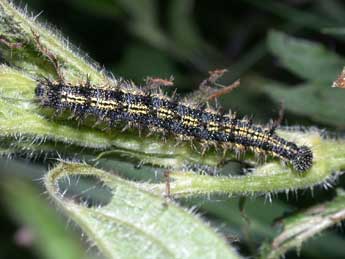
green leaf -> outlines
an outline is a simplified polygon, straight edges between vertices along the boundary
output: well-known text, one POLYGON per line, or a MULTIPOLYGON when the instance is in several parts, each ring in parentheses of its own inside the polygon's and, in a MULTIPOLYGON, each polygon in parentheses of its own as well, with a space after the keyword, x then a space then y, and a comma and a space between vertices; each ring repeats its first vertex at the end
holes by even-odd
POLYGON ((193 56, 205 54, 206 44, 200 35, 193 16, 194 6, 194 0, 177 0, 170 3, 170 7, 168 16, 169 18, 169 23, 171 30, 172 37, 174 38, 174 42, 181 51, 187 57, 192 58, 193 56))
POLYGON ((159 197, 139 189, 134 184, 95 168, 86 165, 62 163, 48 173, 44 180, 45 185, 49 193, 56 203, 63 208, 67 215, 76 222, 107 258, 239 258, 235 251, 207 225, 201 221, 198 217, 159 197), (58 182, 66 177, 73 176, 93 176, 98 178, 110 189, 113 196, 108 204, 99 207, 88 207, 81 204, 76 204, 73 200, 64 198, 59 188, 58 182))
POLYGON ((273 82, 267 83, 263 90, 275 100, 284 101, 286 109, 300 115, 307 116, 322 123, 338 126, 345 126, 345 118, 340 111, 344 109, 343 102, 345 98, 345 92, 340 89, 332 89, 330 87, 335 79, 340 73, 345 63, 344 59, 336 54, 329 51, 319 44, 304 40, 294 38, 280 32, 271 31, 268 38, 268 43, 271 50, 280 60, 284 66, 292 72, 307 80, 307 82, 294 88, 279 83, 273 82))
POLYGON ((263 90, 266 93, 274 100, 284 102, 284 107, 288 110, 296 114, 309 117, 316 121, 326 124, 337 126, 345 126, 345 117, 342 111, 344 108, 345 92, 343 89, 333 88, 317 83, 312 82, 299 85, 297 87, 293 88, 283 84, 275 82, 267 82, 263 90))
POLYGON ((316 6, 317 10, 320 14, 320 17, 328 17, 334 21, 335 22, 334 26, 339 25, 341 26, 345 21, 345 9, 343 4, 342 1, 337 0, 334 0, 330 1, 321 1, 317 2, 316 6))
POLYGON ((345 32, 345 28, 341 27, 329 27, 331 28, 326 28, 322 29, 322 32, 325 34, 333 35, 337 35, 344 36, 345 32))
POLYGON ((0 44, 0 49, 5 53, 4 58, 9 64, 24 70, 33 75, 56 77, 56 72, 51 62, 48 62, 47 56, 54 56, 60 63, 64 79, 77 83, 82 79, 86 79, 86 74, 94 83, 104 83, 106 80, 105 76, 95 63, 92 64, 79 54, 77 50, 57 33, 52 32, 37 22, 35 17, 29 17, 22 11, 18 9, 11 3, 5 0, 0 0, 0 18, 2 22, 0 24, 0 30, 1 36, 11 43, 15 43, 21 45, 21 47, 12 49, 5 44, 0 44), (46 49, 44 57, 39 50, 37 41, 39 41, 41 48, 46 49), (13 51, 15 55, 12 55, 13 51))
POLYGON ((299 8, 294 8, 289 4, 283 2, 271 0, 260 1, 250 0, 241 0, 246 2, 259 8, 269 12, 279 17, 286 19, 289 23, 299 25, 297 26, 302 27, 309 28, 318 32, 321 28, 338 24, 332 16, 328 17, 327 15, 318 15, 313 12, 299 8))
POLYGON ((289 250, 293 248, 299 249, 303 242, 313 237, 328 227, 338 224, 345 219, 345 195, 343 191, 339 191, 337 197, 331 201, 326 203, 317 205, 295 215, 293 215, 283 220, 284 229, 273 241, 270 245, 268 244, 263 245, 261 258, 270 259, 274 259, 279 258, 289 250))
POLYGON ((172 75, 176 76, 177 72, 171 62, 166 55, 162 52, 154 49, 145 45, 138 45, 128 46, 124 57, 123 58, 123 62, 116 66, 114 70, 120 75, 125 77, 130 77, 134 80, 138 82, 142 83, 145 78, 149 77, 153 77, 168 78, 172 75), (136 71, 135 75, 132 77, 133 71, 136 71))
POLYGON ((68 5, 69 4, 73 5, 77 8, 81 10, 84 10, 94 15, 107 17, 112 18, 119 16, 120 13, 121 15, 121 11, 116 1, 108 0, 90 0, 86 1, 82 0, 75 0, 73 1, 69 1, 68 5))
POLYGON ((283 66, 302 78, 308 80, 315 82, 320 82, 320 84, 326 87, 330 85, 341 71, 345 63, 344 59, 336 54, 328 50, 320 44, 312 42, 307 40, 299 39, 289 36, 281 32, 275 31, 271 31, 268 36, 268 45, 272 53, 278 57, 283 66))
POLYGON ((130 23, 129 25, 132 32, 134 34, 149 44, 159 49, 164 50, 168 50, 172 45, 168 37, 160 27, 159 22, 158 11, 158 7, 155 1, 151 0, 142 1, 130 0, 119 0, 118 3, 131 17, 130 23))
POLYGON ((66 230, 66 224, 61 218, 57 216, 55 211, 49 207, 47 203, 42 197, 38 190, 35 190, 31 184, 14 178, 10 179, 7 178, 6 181, 2 181, 1 185, 3 193, 2 193, 1 197, 14 218, 24 227, 28 229, 33 236, 33 245, 38 255, 48 259, 59 259, 63 258, 68 259, 85 258, 85 255, 77 237, 73 235, 70 231, 66 230))

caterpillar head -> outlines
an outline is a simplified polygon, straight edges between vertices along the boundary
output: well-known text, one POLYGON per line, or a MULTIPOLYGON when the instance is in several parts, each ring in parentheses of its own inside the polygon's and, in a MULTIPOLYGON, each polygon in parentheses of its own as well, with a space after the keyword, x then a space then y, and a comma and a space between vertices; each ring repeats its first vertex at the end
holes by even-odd
POLYGON ((299 147, 298 151, 295 157, 293 158, 292 163, 294 169, 299 172, 304 172, 311 168, 311 167, 313 163, 313 154, 310 148, 306 146, 302 146, 300 147, 299 147))

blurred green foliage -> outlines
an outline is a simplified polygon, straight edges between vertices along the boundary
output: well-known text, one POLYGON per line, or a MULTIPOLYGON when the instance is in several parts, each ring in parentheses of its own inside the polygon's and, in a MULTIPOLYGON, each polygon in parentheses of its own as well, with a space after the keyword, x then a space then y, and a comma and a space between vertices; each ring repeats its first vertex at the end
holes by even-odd
MULTIPOLYGON (((207 71, 218 68, 228 68, 229 72, 222 80, 225 85, 241 76, 242 86, 229 95, 221 98, 221 103, 226 109, 231 108, 242 114, 253 114, 256 120, 264 123, 276 115, 279 108, 278 102, 283 100, 286 108, 285 123, 291 125, 313 125, 332 130, 344 129, 345 90, 329 88, 344 65, 345 47, 344 36, 345 6, 341 1, 333 0, 325 1, 297 0, 273 1, 248 0, 234 1, 203 1, 181 0, 172 1, 98 0, 25 0, 18 4, 25 4, 37 14, 43 10, 38 19, 42 21, 48 21, 59 29, 74 43, 115 75, 135 80, 139 85, 146 76, 169 77, 173 74, 178 92, 185 93, 197 88, 198 84, 207 76, 207 71)), ((55 251, 57 243, 63 254, 58 258, 76 258, 80 253, 80 245, 70 240, 68 232, 62 241, 58 238, 67 227, 48 212, 49 205, 44 203, 39 195, 43 170, 12 162, 4 161, 0 164, 1 189, 6 198, 2 204, 0 219, 3 230, 0 235, 0 258, 28 258, 28 253, 33 258, 54 258, 49 255, 55 251), (15 232, 24 227, 49 237, 50 245, 34 242, 25 247, 15 237, 15 232), (21 211, 29 211, 26 206, 43 213, 26 215, 21 211), (13 198, 17 202, 7 202, 13 198)), ((262 242, 274 237, 278 231, 271 224, 278 218, 297 209, 303 209, 330 199, 335 196, 335 191, 316 188, 313 192, 301 191, 288 199, 284 194, 274 196, 271 204, 259 198, 246 204, 248 223, 237 207, 238 200, 221 197, 217 200, 204 198, 181 201, 189 206, 196 206, 203 216, 231 240, 240 240, 234 243, 243 255, 254 256, 262 242)), ((345 258, 344 235, 334 228, 318 238, 304 244, 300 252, 301 258, 345 258)), ((139 176, 132 164, 122 162, 120 171, 130 171, 133 178, 141 180, 154 179, 152 169, 139 176)), ((291 251, 285 258, 294 258, 297 254, 291 251)), ((336 186, 343 187, 344 181, 341 177, 336 186)), ((106 162, 101 165, 107 167, 106 162)))

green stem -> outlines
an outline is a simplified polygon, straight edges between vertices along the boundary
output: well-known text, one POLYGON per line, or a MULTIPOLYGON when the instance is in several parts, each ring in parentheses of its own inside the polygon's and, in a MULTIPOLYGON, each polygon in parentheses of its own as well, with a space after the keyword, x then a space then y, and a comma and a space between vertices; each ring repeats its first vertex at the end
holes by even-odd
POLYGON ((284 230, 274 239, 272 243, 263 245, 261 253, 261 258, 274 259, 279 258, 285 254, 289 250, 295 248, 300 250, 302 243, 318 234, 327 228, 338 224, 345 219, 345 195, 344 191, 338 191, 338 196, 331 201, 323 204, 320 204, 285 219, 282 222, 284 226, 284 230))
MULTIPOLYGON (((298 132, 279 131, 278 134, 296 142, 300 144, 306 144, 311 147, 314 155, 314 163, 312 169, 302 175, 294 171, 290 167, 283 166, 276 162, 270 162, 256 167, 254 171, 243 176, 229 177, 217 177, 206 175, 199 175, 192 172, 184 172, 174 171, 169 175, 173 180, 171 184, 171 194, 178 197, 183 196, 213 194, 217 193, 230 195, 233 194, 250 195, 256 193, 273 193, 292 190, 309 188, 321 184, 326 184, 327 181, 334 181, 342 172, 345 168, 345 140, 338 140, 326 139, 320 136, 319 130, 311 130, 304 133, 298 132)), ((158 193, 162 192, 165 188, 165 184, 155 185, 145 183, 140 185, 146 188, 153 190, 158 193)))

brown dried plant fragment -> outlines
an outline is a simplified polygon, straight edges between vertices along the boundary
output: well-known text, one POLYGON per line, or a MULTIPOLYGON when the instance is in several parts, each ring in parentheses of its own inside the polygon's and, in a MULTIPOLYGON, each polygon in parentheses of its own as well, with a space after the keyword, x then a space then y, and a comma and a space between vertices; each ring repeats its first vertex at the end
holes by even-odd
POLYGON ((0 43, 4 44, 8 47, 12 49, 18 49, 23 47, 23 43, 17 42, 18 43, 9 42, 11 41, 4 36, 5 35, 0 35, 0 43))
POLYGON ((222 77, 227 70, 228 69, 216 69, 218 70, 214 70, 207 72, 209 73, 209 77, 201 82, 201 83, 198 90, 193 92, 188 99, 193 103, 197 104, 201 104, 206 103, 210 101, 213 101, 222 96, 229 93, 236 88, 240 86, 240 80, 238 80, 233 83, 229 85, 224 85, 217 83, 218 79, 222 77))
POLYGON ((345 88, 345 69, 343 69, 343 70, 339 76, 335 82, 334 80, 332 87, 341 88, 345 88))
POLYGON ((269 130, 272 134, 275 132, 276 128, 277 128, 282 124, 284 117, 284 102, 283 99, 280 103, 280 105, 278 113, 278 117, 270 122, 268 126, 269 130))
POLYGON ((240 86, 240 80, 238 80, 233 83, 227 86, 225 86, 221 88, 218 90, 214 90, 214 92, 208 96, 208 100, 213 100, 220 97, 221 96, 231 92, 231 91, 240 86))
POLYGON ((41 43, 40 37, 39 33, 31 29, 31 30, 34 40, 37 50, 51 62, 55 69, 56 73, 57 73, 59 82, 65 82, 62 70, 62 65, 57 56, 55 56, 53 52, 52 52, 45 46, 41 43))
POLYGON ((147 77, 145 80, 146 86, 145 84, 144 90, 151 90, 158 89, 161 87, 170 87, 174 85, 173 80, 175 79, 171 76, 169 79, 165 79, 153 77, 147 77))

